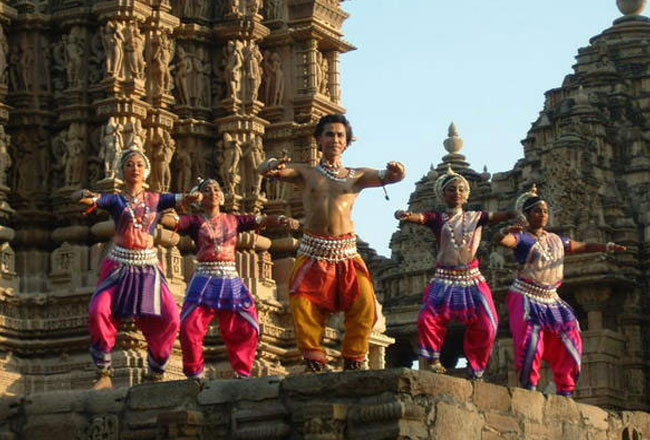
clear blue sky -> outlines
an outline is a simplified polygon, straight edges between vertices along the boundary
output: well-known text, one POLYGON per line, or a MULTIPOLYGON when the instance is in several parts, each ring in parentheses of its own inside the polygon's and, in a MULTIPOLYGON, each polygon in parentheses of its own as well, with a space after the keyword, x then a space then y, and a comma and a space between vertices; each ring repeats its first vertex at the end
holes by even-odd
POLYGON ((590 38, 611 26, 613 20, 621 16, 614 0, 451 0, 348 0, 342 6, 352 15, 344 24, 345 39, 359 48, 342 56, 341 75, 343 102, 358 138, 344 156, 346 165, 382 168, 388 160, 398 160, 406 164, 408 175, 404 182, 387 187, 391 200, 386 202, 380 189, 368 189, 358 198, 354 215, 358 234, 382 255, 390 256, 389 239, 398 226, 391 214, 397 209, 405 208, 416 181, 426 174, 431 163, 438 164, 445 152, 442 146, 450 121, 455 122, 465 143, 463 152, 474 169, 480 172, 485 164, 491 173, 509 170, 524 153, 520 143, 543 106, 545 91, 561 85, 565 75, 572 72, 578 48, 587 46, 590 38))

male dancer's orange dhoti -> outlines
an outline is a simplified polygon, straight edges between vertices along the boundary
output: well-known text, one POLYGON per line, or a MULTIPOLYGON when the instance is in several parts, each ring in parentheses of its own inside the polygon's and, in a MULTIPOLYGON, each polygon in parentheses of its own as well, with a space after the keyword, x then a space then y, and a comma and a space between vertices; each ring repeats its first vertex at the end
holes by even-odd
POLYGON ((293 266, 290 281, 290 305, 293 313, 297 344, 307 362, 315 361, 321 364, 326 364, 326 355, 322 345, 325 328, 330 314, 340 311, 344 313, 345 336, 343 342, 342 355, 347 365, 365 361, 369 348, 369 338, 376 319, 376 299, 370 274, 363 260, 357 252, 355 234, 348 234, 336 237, 322 236, 304 232, 298 251, 298 256, 293 266))

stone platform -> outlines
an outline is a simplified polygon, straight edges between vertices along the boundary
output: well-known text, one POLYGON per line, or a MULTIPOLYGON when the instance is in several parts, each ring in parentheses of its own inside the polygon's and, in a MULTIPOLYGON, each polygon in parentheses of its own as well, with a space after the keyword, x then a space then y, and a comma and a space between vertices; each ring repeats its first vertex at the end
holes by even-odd
POLYGON ((272 376, 240 381, 209 381, 202 389, 191 381, 174 381, 109 390, 52 392, 0 399, 0 440, 121 440, 297 439, 320 440, 363 439, 367 440, 392 439, 496 440, 501 439, 629 440, 650 437, 650 415, 643 412, 611 412, 563 397, 484 383, 473 383, 462 379, 406 369, 393 369, 300 376, 272 376))

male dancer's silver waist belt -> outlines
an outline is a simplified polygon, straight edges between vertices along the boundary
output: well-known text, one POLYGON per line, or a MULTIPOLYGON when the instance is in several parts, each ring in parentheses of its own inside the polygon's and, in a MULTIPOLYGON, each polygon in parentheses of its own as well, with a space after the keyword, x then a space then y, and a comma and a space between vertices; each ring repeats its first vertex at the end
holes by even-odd
POLYGON ((129 249, 114 245, 109 254, 108 258, 122 264, 129 265, 143 266, 144 265, 155 265, 159 264, 157 253, 156 249, 153 248, 149 249, 129 249))
POLYGON ((304 233, 297 251, 297 254, 320 260, 331 262, 337 262, 352 259, 358 256, 356 244, 356 237, 351 235, 338 238, 334 238, 315 236, 308 233, 304 233))
POLYGON ((478 267, 466 269, 456 269, 441 267, 437 267, 431 282, 436 281, 442 282, 446 284, 449 284, 465 286, 474 285, 480 282, 486 282, 478 267))
POLYGON ((559 297, 557 293, 557 286, 545 286, 533 283, 517 278, 514 281, 510 288, 513 291, 522 294, 539 302, 548 303, 553 303, 558 301, 559 297))
POLYGON ((235 261, 205 261, 203 262, 198 262, 195 271, 195 273, 206 276, 230 278, 235 278, 239 276, 237 271, 235 261))

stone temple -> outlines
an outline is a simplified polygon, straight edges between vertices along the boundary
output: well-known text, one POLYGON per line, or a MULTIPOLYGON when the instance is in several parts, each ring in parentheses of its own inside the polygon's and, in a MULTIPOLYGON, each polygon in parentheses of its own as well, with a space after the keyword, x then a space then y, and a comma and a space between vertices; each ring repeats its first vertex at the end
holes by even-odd
MULTIPOLYGON (((114 159, 122 148, 144 148, 153 163, 149 187, 157 191, 189 191, 197 177, 217 177, 224 183, 228 211, 302 216, 301 195, 291 186, 263 181, 253 171, 265 157, 287 155, 297 162, 316 164, 319 155, 311 134, 315 121, 324 114, 344 111, 340 98, 339 56, 355 48, 343 38, 344 0, 0 0, 0 397, 0 440, 81 439, 295 439, 328 440, 369 438, 404 439, 637 439, 650 434, 648 368, 648 261, 650 190, 650 19, 640 15, 646 0, 617 0, 623 15, 578 53, 574 71, 546 95, 546 104, 523 141, 524 155, 512 170, 493 175, 473 170, 462 154, 462 138, 452 124, 441 162, 417 183, 408 207, 415 212, 439 208, 431 183, 448 164, 472 182, 471 208, 511 209, 517 194, 535 182, 553 206, 554 228, 578 240, 624 243, 631 250, 621 255, 588 254, 568 257, 561 295, 579 311, 586 346, 576 400, 517 389, 505 310, 499 309, 502 325, 489 369, 488 384, 408 369, 416 359, 417 335, 415 323, 423 288, 434 271, 436 247, 431 236, 406 225, 393 234, 391 259, 378 256, 366 243, 359 246, 373 274, 384 312, 372 337, 368 371, 324 374, 315 376, 288 375, 301 369, 287 303, 287 276, 298 238, 279 229, 241 235, 237 268, 257 299, 262 337, 251 381, 209 380, 203 389, 183 378, 177 346, 164 384, 140 384, 147 365, 144 339, 128 321, 122 327, 114 354, 115 390, 87 391, 96 375, 88 354, 87 305, 96 283, 98 264, 107 251, 114 228, 104 213, 84 216, 68 196, 81 187, 112 193, 122 190, 114 159)), ((193 267, 194 243, 160 226, 155 241, 168 278, 179 304, 193 267)), ((496 302, 500 306, 516 267, 510 256, 490 243, 490 230, 479 254, 496 302)), ((208 379, 228 379, 231 373, 216 325, 205 340, 208 379)), ((335 317, 325 333, 325 344, 335 367, 340 353, 341 321, 335 317)), ((455 366, 462 355, 459 328, 453 328, 443 354, 446 365, 455 366)))

